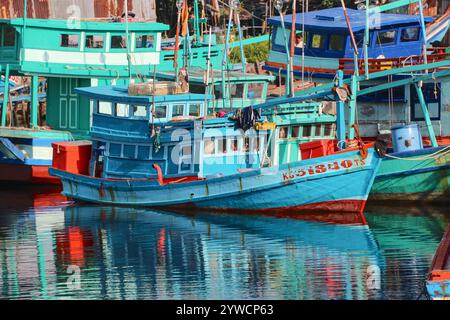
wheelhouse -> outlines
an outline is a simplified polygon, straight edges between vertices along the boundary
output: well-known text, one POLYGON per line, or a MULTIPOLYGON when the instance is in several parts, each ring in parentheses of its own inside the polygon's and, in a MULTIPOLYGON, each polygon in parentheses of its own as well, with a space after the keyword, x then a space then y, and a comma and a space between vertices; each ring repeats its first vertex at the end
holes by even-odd
MULTIPOLYGON (((223 109, 236 109, 258 104, 265 102, 268 91, 269 82, 275 80, 275 76, 267 75, 250 74, 239 71, 231 71, 223 73, 225 78, 222 78, 222 72, 218 70, 213 70, 209 76, 208 84, 206 81, 206 71, 198 68, 189 68, 189 91, 198 94, 208 94, 214 97, 209 101, 208 108, 208 115, 223 109)), ((173 72, 157 72, 157 79, 164 80, 174 80, 175 76, 173 72)))
MULTIPOLYGON (((350 35, 342 8, 333 8, 304 13, 304 20, 302 14, 296 14, 296 26, 294 66, 294 70, 297 76, 304 61, 304 72, 311 73, 312 77, 322 78, 324 74, 333 76, 338 69, 345 70, 346 74, 353 72, 353 67, 346 64, 353 64, 354 52, 350 35)), ((369 17, 369 29, 368 58, 371 59, 370 64, 378 62, 378 69, 391 68, 395 66, 393 59, 404 57, 414 57, 422 55, 423 35, 421 30, 419 16, 401 14, 379 13, 369 17), (380 67, 381 59, 390 59, 380 67)), ((280 17, 273 17, 269 19, 269 23, 273 28, 271 39, 272 46, 265 69, 274 72, 285 72, 287 58, 284 33, 286 33, 290 48, 291 42, 292 15, 287 15, 285 19, 285 30, 283 30, 280 17)), ((365 11, 348 9, 348 16, 358 49, 358 56, 363 57, 364 32, 366 25, 366 18, 365 11)), ((425 16, 425 23, 430 23, 434 19, 425 16)))
POLYGON ((235 127, 235 122, 226 118, 205 118, 205 102, 211 99, 209 95, 189 94, 158 96, 130 96, 126 87, 93 87, 76 89, 76 92, 91 100, 93 105, 92 125, 90 135, 93 142, 90 175, 107 178, 154 178, 159 175, 152 165, 157 165, 165 178, 192 176, 203 177, 213 174, 231 174, 243 170, 260 168, 260 160, 267 138, 267 132, 251 130, 243 132, 235 127))

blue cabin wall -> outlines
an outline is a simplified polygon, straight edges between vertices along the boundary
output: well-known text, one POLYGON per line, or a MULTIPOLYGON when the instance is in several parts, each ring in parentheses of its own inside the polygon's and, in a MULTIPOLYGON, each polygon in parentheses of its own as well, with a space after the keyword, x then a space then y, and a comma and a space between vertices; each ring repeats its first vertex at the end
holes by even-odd
MULTIPOLYGON (((390 58, 414 55, 420 55, 423 42, 419 24, 409 24, 404 26, 387 27, 370 31, 369 54, 369 58, 376 58, 382 55, 386 58, 390 58), (395 38, 395 42, 382 45, 376 43, 375 41, 380 34, 391 30, 396 30, 395 38), (417 29, 418 33, 417 41, 402 41, 402 32, 406 32, 405 30, 412 28, 417 29)), ((353 58, 354 53, 349 33, 341 31, 318 29, 311 27, 305 27, 305 31, 307 35, 305 51, 305 56, 312 57, 335 58, 353 58), (343 50, 330 50, 330 41, 331 35, 338 35, 344 37, 344 41, 343 50), (312 48, 313 36, 317 34, 324 37, 322 48, 312 48)), ((285 53, 284 37, 281 27, 275 27, 272 34, 272 50, 275 51, 285 53)), ((302 56, 302 48, 295 48, 295 56, 302 56)), ((363 33, 358 32, 354 34, 358 43, 359 36, 362 40, 363 33)), ((286 34, 289 40, 289 48, 291 44, 290 37, 291 31, 286 29, 286 34)), ((359 51, 359 57, 363 56, 362 44, 358 45, 359 51)), ((297 29, 297 34, 301 31, 297 29)))

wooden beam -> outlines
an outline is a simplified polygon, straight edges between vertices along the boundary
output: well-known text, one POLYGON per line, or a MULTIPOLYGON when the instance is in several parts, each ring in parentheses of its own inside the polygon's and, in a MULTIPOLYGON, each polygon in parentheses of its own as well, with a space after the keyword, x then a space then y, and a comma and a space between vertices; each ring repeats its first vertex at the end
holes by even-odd
POLYGON ((419 0, 399 0, 394 2, 393 2, 382 5, 381 6, 373 7, 368 10, 369 14, 374 14, 379 13, 390 10, 395 9, 400 7, 405 6, 419 2, 419 0))

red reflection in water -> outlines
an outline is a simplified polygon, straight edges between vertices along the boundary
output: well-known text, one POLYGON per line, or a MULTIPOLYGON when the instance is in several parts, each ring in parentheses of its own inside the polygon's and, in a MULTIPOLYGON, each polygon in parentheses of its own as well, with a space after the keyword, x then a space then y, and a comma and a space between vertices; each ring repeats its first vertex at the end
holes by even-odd
POLYGON ((87 257, 86 252, 88 248, 92 248, 94 244, 92 234, 89 230, 84 230, 78 227, 68 227, 64 233, 57 234, 56 239, 57 255, 60 260, 72 265, 76 265, 80 267, 85 266, 87 257))

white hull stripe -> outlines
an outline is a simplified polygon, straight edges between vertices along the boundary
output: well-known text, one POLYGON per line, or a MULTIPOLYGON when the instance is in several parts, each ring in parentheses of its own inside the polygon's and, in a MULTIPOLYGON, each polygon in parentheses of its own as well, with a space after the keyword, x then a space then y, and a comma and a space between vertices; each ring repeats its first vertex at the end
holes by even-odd
MULTIPOLYGON (((72 65, 76 64, 85 65, 96 65, 104 67, 105 65, 114 66, 127 66, 128 64, 126 52, 115 53, 113 52, 106 53, 100 52, 99 53, 93 52, 71 52, 51 50, 29 49, 25 49, 25 61, 33 62, 46 63, 65 64, 72 65)), ((151 65, 159 64, 160 54, 159 52, 136 52, 131 54, 131 61, 133 65, 146 65, 153 64, 151 65)))

